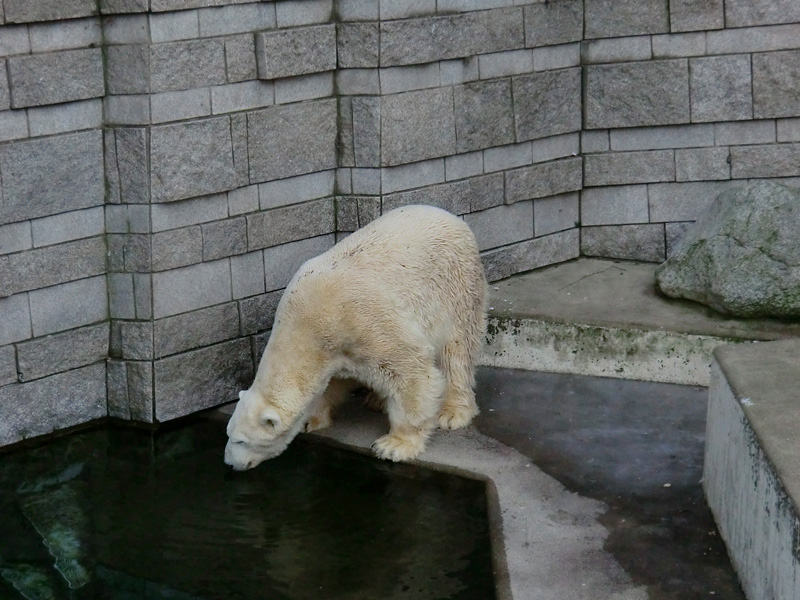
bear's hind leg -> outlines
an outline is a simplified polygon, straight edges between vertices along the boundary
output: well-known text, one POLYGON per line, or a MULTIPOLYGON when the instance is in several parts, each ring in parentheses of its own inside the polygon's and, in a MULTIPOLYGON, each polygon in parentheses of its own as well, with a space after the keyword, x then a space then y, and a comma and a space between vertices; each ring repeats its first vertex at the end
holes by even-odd
POLYGON ((445 346, 442 357, 442 364, 447 380, 447 387, 444 394, 444 400, 437 419, 438 426, 443 429, 457 429, 467 426, 479 412, 475 399, 474 389, 474 362, 464 345, 457 342, 453 342, 445 346))
POLYGON ((334 410, 343 403, 345 402, 351 392, 359 385, 356 381, 349 379, 332 378, 325 391, 316 402, 310 414, 304 430, 309 432, 326 428, 332 424, 332 418, 334 410))
POLYGON ((414 459, 424 451, 427 440, 435 426, 435 420, 439 410, 446 383, 443 375, 432 363, 416 374, 404 374, 404 383, 403 388, 387 395, 386 407, 390 425, 390 433, 379 438, 373 443, 372 448, 379 458, 395 461, 405 461, 414 459))

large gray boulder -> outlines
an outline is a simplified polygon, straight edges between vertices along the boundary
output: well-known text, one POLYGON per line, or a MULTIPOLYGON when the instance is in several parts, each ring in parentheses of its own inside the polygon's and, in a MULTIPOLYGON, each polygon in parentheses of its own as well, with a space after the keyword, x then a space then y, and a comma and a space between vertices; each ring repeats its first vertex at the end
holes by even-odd
POLYGON ((673 254, 656 271, 657 285, 668 296, 693 300, 707 305, 724 314, 747 318, 763 317, 800 318, 800 190, 769 182, 763 181, 731 189, 719 195, 704 214, 686 233, 673 254))

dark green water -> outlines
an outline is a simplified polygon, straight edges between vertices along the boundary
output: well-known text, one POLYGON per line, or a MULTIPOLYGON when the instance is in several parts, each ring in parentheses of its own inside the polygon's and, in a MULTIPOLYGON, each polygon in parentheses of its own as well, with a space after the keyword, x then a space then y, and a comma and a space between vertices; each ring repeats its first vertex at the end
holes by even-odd
POLYGON ((395 465, 299 439, 282 455, 249 472, 235 473, 223 466, 224 422, 199 420, 158 434, 110 426, 60 438, 36 448, 0 454, 0 598, 57 599, 344 599, 351 600, 416 599, 491 600, 494 595, 484 483, 403 465, 395 465))

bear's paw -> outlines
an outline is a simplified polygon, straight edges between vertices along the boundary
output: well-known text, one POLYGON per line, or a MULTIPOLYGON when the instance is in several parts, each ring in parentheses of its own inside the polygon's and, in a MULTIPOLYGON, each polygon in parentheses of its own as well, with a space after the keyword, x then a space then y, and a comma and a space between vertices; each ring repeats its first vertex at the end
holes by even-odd
POLYGON ((452 430, 462 428, 470 424, 472 420, 479 412, 476 406, 462 406, 446 405, 441 410, 437 419, 438 428, 452 430))
POLYGON ((372 444, 372 449, 378 458, 399 462, 412 460, 418 456, 424 451, 426 440, 426 436, 421 434, 417 435, 399 435, 390 433, 379 438, 372 444))

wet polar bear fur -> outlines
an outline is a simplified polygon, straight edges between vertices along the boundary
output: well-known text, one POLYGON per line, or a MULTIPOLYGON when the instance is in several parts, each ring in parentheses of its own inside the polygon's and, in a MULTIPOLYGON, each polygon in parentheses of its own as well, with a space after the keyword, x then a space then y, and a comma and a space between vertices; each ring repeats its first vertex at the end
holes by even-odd
POLYGON ((422 452, 433 428, 454 429, 466 426, 478 412, 473 389, 475 367, 485 330, 487 286, 474 235, 463 221, 442 209, 426 206, 407 206, 390 211, 302 266, 290 281, 278 306, 271 335, 251 387, 242 393, 228 424, 225 462, 238 470, 246 470, 281 453, 304 427, 309 431, 329 426, 334 408, 345 400, 355 385, 366 385, 381 399, 390 424, 390 432, 375 441, 372 448, 378 457, 395 461, 412 460, 422 452))

